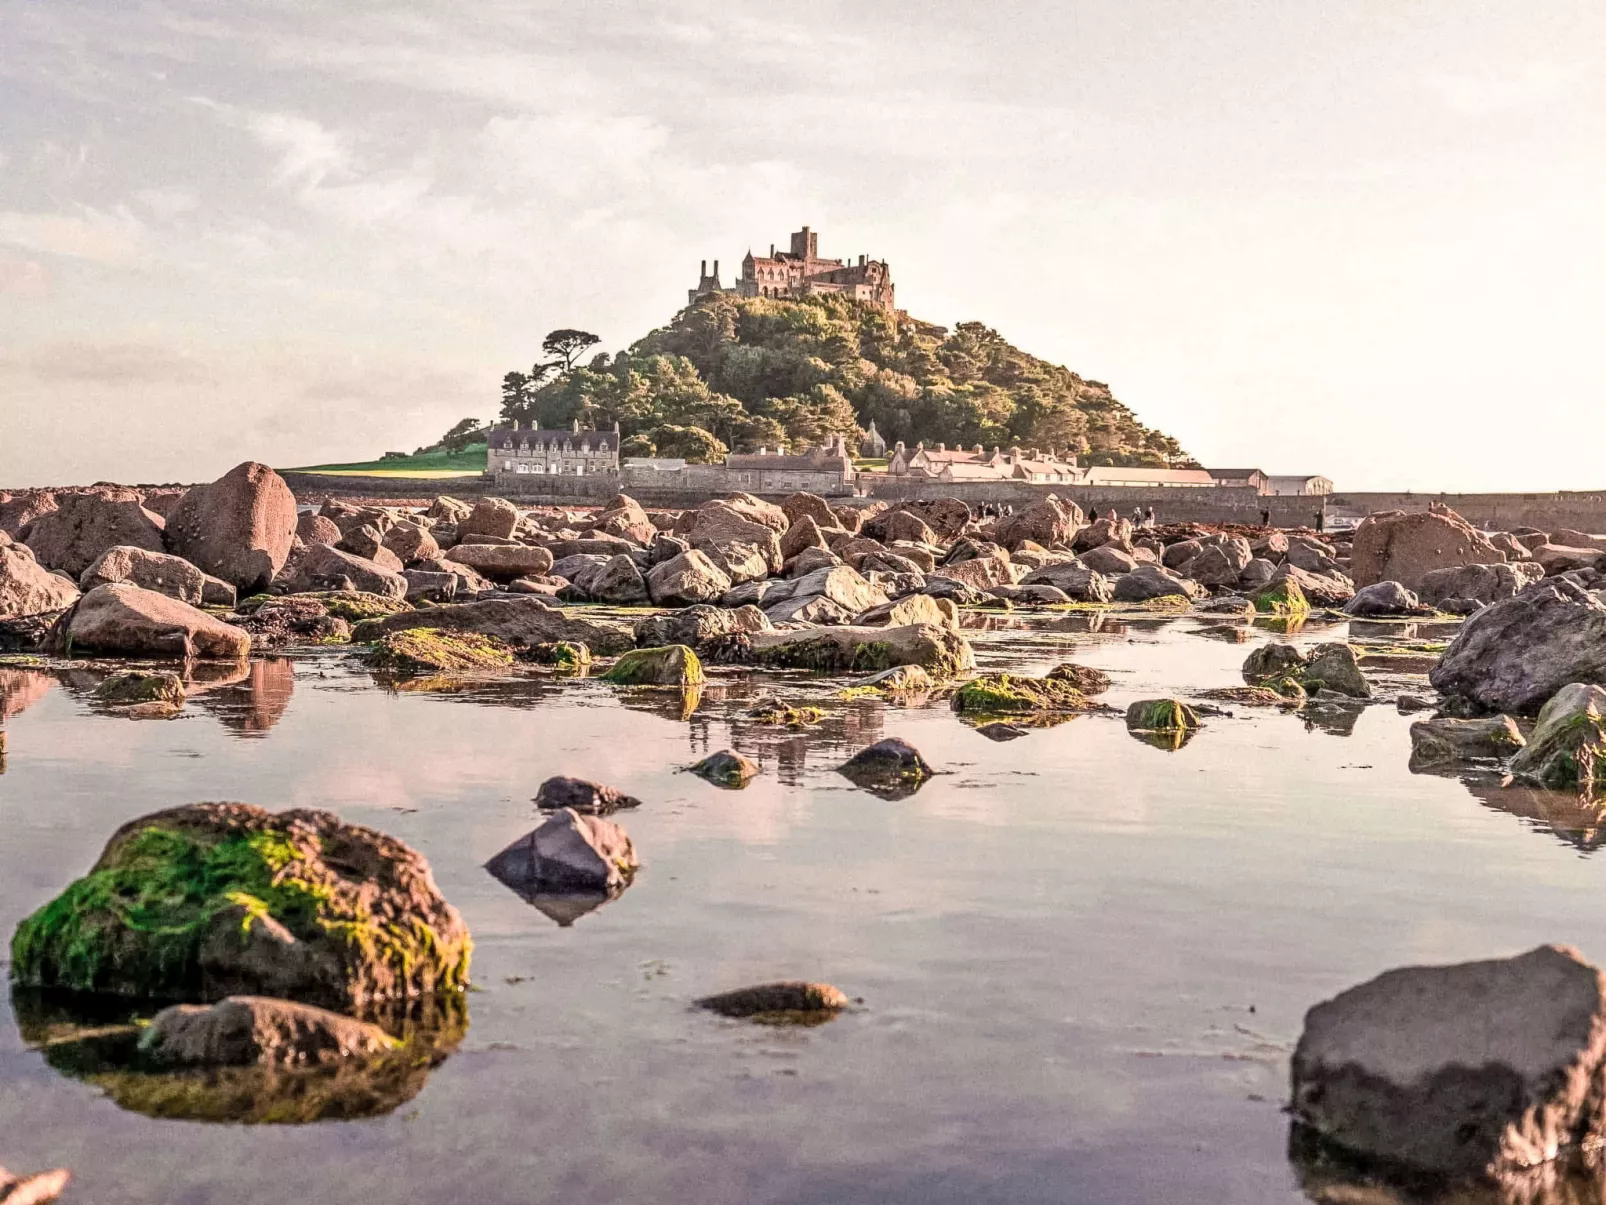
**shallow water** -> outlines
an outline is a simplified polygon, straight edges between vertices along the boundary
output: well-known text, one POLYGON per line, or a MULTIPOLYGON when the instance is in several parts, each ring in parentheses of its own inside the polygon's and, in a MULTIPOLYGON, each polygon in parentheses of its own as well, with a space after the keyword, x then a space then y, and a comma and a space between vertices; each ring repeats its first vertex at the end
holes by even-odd
MULTIPOLYGON (((436 693, 387 691, 339 652, 256 662, 245 681, 211 685, 174 721, 136 721, 92 711, 86 693, 96 675, 0 670, 10 754, 0 784, 0 932, 86 870, 118 823, 161 807, 207 798, 332 809, 420 848, 476 937, 468 1035, 411 1097, 381 1117, 295 1126, 244 1126, 148 1119, 52 1067, 0 1006, 0 1161, 13 1168, 72 1167, 71 1200, 112 1203, 693 1201, 702 1202, 1292 1202, 1306 1200, 1287 1155, 1286 1064, 1306 1007, 1390 966, 1509 954, 1554 940, 1606 959, 1593 820, 1546 798, 1407 772, 1409 718, 1381 704, 1317 728, 1290 714, 1234 708, 1173 753, 1134 741, 1118 718, 1088 716, 1002 744, 980 737, 945 708, 856 701, 807 733, 767 728, 742 717, 743 699, 778 680, 721 679, 687 721, 676 698, 535 676, 436 693), (645 869, 621 897, 563 927, 491 878, 481 864, 538 820, 530 800, 542 779, 561 772, 602 779, 646 801, 622 815, 645 869), (788 976, 830 980, 864 1004, 817 1029, 768 1029, 695 1012, 689 1002, 707 993, 788 976), (832 767, 884 734, 906 737, 945 773, 896 803, 854 789, 832 767), (743 791, 724 791, 676 769, 725 746, 760 760, 765 772, 743 791)), ((1206 618, 1111 623, 1078 616, 994 620, 974 634, 982 665, 1040 672, 1067 658, 1110 671, 1110 703, 1234 684, 1249 646, 1191 635, 1206 618)), ((1306 630, 1299 641, 1344 638, 1343 626, 1306 630)))

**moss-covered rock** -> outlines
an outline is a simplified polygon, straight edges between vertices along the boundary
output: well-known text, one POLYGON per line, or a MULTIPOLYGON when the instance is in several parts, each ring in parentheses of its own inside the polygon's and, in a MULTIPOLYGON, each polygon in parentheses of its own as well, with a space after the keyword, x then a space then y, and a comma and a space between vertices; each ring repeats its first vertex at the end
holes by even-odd
POLYGON ((1173 698, 1137 701, 1128 708, 1126 722, 1128 729, 1135 732, 1185 732, 1197 729, 1201 725, 1197 714, 1183 702, 1173 698))
POLYGON ((524 659, 536 664, 549 665, 563 672, 580 673, 588 669, 591 663, 590 649, 584 644, 570 641, 554 641, 531 645, 522 655, 524 659))
POLYGON ((383 635, 373 646, 367 657, 369 666, 401 674, 424 674, 461 672, 502 667, 513 663, 514 653, 510 647, 492 638, 476 633, 443 629, 415 628, 383 635))
POLYGON ((425 860, 401 842, 323 812, 296 810, 275 815, 243 803, 205 803, 176 808, 134 821, 117 831, 90 872, 21 923, 11 942, 11 975, 20 985, 158 999, 217 1000, 235 994, 274 996, 351 1013, 384 1001, 464 988, 472 943, 458 913, 440 896, 425 860))
POLYGON ((625 653, 600 675, 601 680, 619 685, 640 686, 691 687, 703 685, 705 678, 701 663, 696 653, 686 645, 670 645, 656 648, 637 649, 625 653))
POLYGON ((974 668, 974 653, 964 635, 946 626, 918 624, 897 627, 870 627, 844 626, 794 630, 761 631, 749 633, 747 658, 753 663, 781 668, 807 669, 822 672, 873 672, 905 665, 918 665, 935 679, 945 679, 974 668))
POLYGON ((126 670, 111 674, 97 686, 94 693, 96 700, 110 707, 152 706, 175 710, 184 705, 186 697, 183 681, 178 674, 171 672, 145 672, 137 670, 126 670))
POLYGON ((293 596, 314 599, 323 603, 328 614, 354 624, 365 620, 382 618, 402 612, 411 612, 414 608, 408 602, 376 594, 358 591, 326 591, 293 596))
POLYGON ((1293 645, 1280 642, 1269 642, 1258 647, 1249 654, 1242 666, 1242 674, 1245 682, 1254 685, 1289 676, 1297 677, 1306 664, 1305 655, 1293 645))
POLYGON ((724 1016, 772 1024, 814 1024, 833 1018, 850 1004, 849 998, 840 990, 830 984, 788 981, 761 985, 706 997, 696 1002, 698 1007, 724 1016))
POLYGON ((1341 643, 1327 643, 1314 647, 1300 674, 1300 679, 1306 690, 1313 693, 1321 688, 1356 698, 1371 698, 1371 687, 1364 674, 1359 668, 1354 650, 1348 645, 1341 643))
POLYGON ((1104 672, 1088 666, 1067 662, 1056 666, 1045 675, 1048 680, 1069 683, 1084 695, 1093 696, 1108 690, 1112 683, 1110 676, 1104 672))
POLYGON ((760 767, 749 759, 731 750, 722 750, 707 757, 687 768, 691 772, 717 785, 729 788, 741 788, 760 772, 760 767))
POLYGON ((952 707, 956 712, 975 715, 1029 714, 1044 712, 1078 712, 1088 710, 1092 705, 1083 692, 1068 680, 1052 678, 1036 678, 997 673, 982 675, 963 684, 952 697, 952 707))
POLYGON ((824 710, 810 705, 795 706, 776 696, 766 696, 755 700, 747 712, 748 717, 763 723, 798 728, 818 723, 824 716, 824 710))
POLYGON ((1254 607, 1258 614, 1291 618, 1307 616, 1310 612, 1310 604, 1298 582, 1289 578, 1272 585, 1255 596, 1254 607))
POLYGON ((1533 784, 1559 790, 1576 790, 1589 796, 1606 790, 1606 691, 1589 684, 1569 684, 1556 693, 1541 710, 1528 742, 1512 761, 1510 770, 1518 777, 1533 784))

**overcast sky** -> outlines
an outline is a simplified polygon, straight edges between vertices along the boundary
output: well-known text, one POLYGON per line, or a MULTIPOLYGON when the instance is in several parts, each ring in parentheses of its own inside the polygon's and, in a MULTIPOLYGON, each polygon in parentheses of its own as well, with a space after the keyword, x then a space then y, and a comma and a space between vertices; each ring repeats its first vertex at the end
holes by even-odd
POLYGON ((727 282, 743 254, 812 224, 824 255, 889 258, 902 306, 931 321, 983 320, 1029 351, 1111 384, 1117 396, 1208 464, 1328 474, 1343 488, 1488 489, 1606 488, 1598 363, 1606 295, 1605 7, 1596 0, 1210 0, 865 3, 647 2, 416 4, 0 0, 0 485, 205 479, 248 457, 282 466, 370 457, 431 442, 459 417, 494 415, 501 374, 535 359, 548 328, 578 325, 620 348, 675 313, 703 258, 719 258, 727 282))

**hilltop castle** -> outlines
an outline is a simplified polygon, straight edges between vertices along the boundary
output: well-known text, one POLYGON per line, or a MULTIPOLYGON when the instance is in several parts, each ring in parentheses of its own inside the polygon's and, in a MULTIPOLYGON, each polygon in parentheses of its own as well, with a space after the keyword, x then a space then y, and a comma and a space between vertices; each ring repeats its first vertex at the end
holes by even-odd
POLYGON ((772 243, 768 257, 756 257, 750 250, 743 260, 741 277, 728 289, 721 285, 718 260, 713 261, 713 273, 708 272, 708 261, 703 261, 698 286, 688 291, 688 304, 708 294, 728 293, 743 297, 773 297, 794 299, 813 294, 841 294, 876 305, 890 312, 895 311, 894 288, 887 262, 871 260, 860 254, 855 265, 839 259, 819 258, 816 233, 806 226, 790 235, 790 250, 778 252, 772 243))

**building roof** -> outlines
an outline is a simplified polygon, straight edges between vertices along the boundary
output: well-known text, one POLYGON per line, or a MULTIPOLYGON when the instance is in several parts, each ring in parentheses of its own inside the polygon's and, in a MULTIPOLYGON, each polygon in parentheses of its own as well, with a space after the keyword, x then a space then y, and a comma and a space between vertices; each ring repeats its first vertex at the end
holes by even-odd
POLYGON ((1264 471, 1257 468, 1208 468, 1204 470, 1214 478, 1221 479, 1242 479, 1246 480, 1258 474, 1263 477, 1267 476, 1264 471))
POLYGON ((1310 484, 1316 482, 1321 482, 1331 486, 1331 481, 1320 474, 1308 475, 1278 475, 1268 477, 1268 487, 1275 493, 1298 492, 1310 484))
POLYGON ((766 453, 762 454, 734 454, 727 456, 725 463, 728 468, 746 470, 795 471, 828 471, 841 468, 846 462, 846 458, 833 453, 805 454, 799 455, 766 453))
POLYGON ((1085 483, 1095 485, 1121 485, 1125 484, 1173 486, 1213 486, 1216 482, 1209 472, 1201 469, 1165 469, 1145 467, 1110 466, 1091 466, 1086 470, 1085 483))
POLYGON ((594 448, 617 450, 621 438, 617 431, 582 430, 577 432, 569 429, 536 429, 505 427, 494 427, 487 440, 490 448, 499 449, 523 445, 546 444, 568 442, 577 447, 583 442, 594 448))

